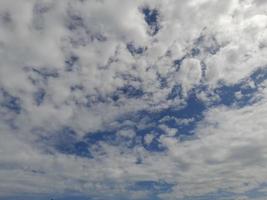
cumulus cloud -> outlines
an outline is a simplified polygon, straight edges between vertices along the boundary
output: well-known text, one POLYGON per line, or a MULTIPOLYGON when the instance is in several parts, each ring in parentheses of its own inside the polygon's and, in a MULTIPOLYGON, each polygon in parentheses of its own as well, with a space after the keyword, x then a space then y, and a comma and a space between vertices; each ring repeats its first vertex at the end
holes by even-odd
POLYGON ((19 197, 41 197, 79 195, 99 199, 146 199, 150 198, 169 199, 204 198, 213 195, 219 200, 221 191, 240 199, 250 198, 249 193, 263 190, 267 178, 265 169, 266 163, 265 125, 266 111, 266 46, 266 4, 262 0, 225 0, 153 1, 149 0, 135 1, 109 0, 79 1, 26 0, 22 1, 4 0, 0 2, 0 177, 0 199, 19 197))

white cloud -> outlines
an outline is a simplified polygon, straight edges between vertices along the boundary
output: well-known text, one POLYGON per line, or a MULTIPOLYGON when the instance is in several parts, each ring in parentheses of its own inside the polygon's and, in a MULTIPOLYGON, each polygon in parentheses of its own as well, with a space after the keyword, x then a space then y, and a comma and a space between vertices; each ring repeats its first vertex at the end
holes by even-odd
POLYGON ((200 61, 196 59, 188 59, 184 60, 179 71, 177 75, 177 78, 182 85, 183 89, 185 94, 196 85, 200 82, 201 76, 201 68, 200 61))
MULTIPOLYGON (((179 142, 175 136, 177 129, 162 125, 169 119, 173 119, 176 126, 189 125, 194 122, 194 118, 163 117, 158 125, 145 117, 138 122, 134 113, 143 110, 149 113, 167 108, 174 108, 178 109, 186 104, 186 98, 193 88, 204 84, 209 88, 198 93, 197 98, 207 104, 218 99, 215 90, 222 82, 229 85, 238 83, 260 67, 266 66, 266 22, 265 3, 259 0, 251 1, 226 0, 154 1, 124 1, 120 0, 106 1, 68 1, 34 0, 16 1, 12 0, 0 2, 0 111, 0 193, 3 197, 12 195, 54 193, 58 194, 73 190, 87 195, 110 199, 120 196, 132 199, 145 199, 152 191, 133 191, 129 189, 137 181, 163 181, 174 185, 173 190, 167 194, 158 195, 163 199, 202 195, 219 190, 223 190, 241 193, 257 186, 266 181, 266 146, 265 142, 266 82, 262 83, 254 97, 260 99, 257 103, 240 108, 218 107, 211 108, 204 113, 204 119, 200 121, 195 131, 196 135, 187 141, 179 142), (138 137, 138 129, 154 126, 166 132, 156 140, 167 149, 162 152, 147 151, 140 141, 131 149, 122 145, 114 146, 102 141, 92 146, 92 159, 61 153, 43 138, 55 137, 63 127, 71 127, 77 134, 77 140, 92 132, 112 130, 122 137, 133 139, 138 137), (156 35, 152 36, 141 12, 144 6, 158 11, 157 19, 160 29, 156 35), (181 86, 183 94, 169 98, 174 86, 181 86), (8 105, 3 91, 19 101, 8 105), (40 90, 44 91, 43 97, 33 96, 40 90), (122 122, 116 121, 129 115, 133 117, 122 122), (128 50, 130 44, 135 48, 135 54, 128 50), (36 98, 40 98, 41 104, 36 103, 36 98)), ((156 135, 146 134, 143 142, 150 146, 156 135)), ((251 80, 250 84, 255 90, 256 86, 251 80)), ((240 92, 236 92, 236 97, 242 97, 240 92)))

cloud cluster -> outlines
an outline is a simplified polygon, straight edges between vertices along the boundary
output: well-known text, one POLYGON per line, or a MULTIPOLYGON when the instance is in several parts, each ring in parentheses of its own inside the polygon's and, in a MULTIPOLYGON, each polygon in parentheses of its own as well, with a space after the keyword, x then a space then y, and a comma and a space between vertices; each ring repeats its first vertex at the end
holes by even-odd
POLYGON ((76 194, 98 199, 115 199, 119 197, 125 199, 185 199, 189 197, 211 195, 222 191, 241 199, 249 197, 249 193, 262 189, 266 181, 266 108, 266 80, 267 26, 266 3, 261 0, 190 0, 186 1, 168 0, 164 1, 154 0, 131 1, 115 0, 81 0, 77 1, 29 0, 20 1, 10 0, 2 0, 0 6, 0 198, 27 196, 71 195, 76 194))

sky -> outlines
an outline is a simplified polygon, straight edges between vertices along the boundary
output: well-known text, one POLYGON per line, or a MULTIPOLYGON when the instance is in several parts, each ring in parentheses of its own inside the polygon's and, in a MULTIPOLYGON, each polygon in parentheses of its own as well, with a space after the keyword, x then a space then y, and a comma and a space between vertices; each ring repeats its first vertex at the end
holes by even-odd
POLYGON ((267 2, 262 0, 78 0, 0 0, 0 200, 183 200, 265 200, 267 195, 267 17, 267 2))

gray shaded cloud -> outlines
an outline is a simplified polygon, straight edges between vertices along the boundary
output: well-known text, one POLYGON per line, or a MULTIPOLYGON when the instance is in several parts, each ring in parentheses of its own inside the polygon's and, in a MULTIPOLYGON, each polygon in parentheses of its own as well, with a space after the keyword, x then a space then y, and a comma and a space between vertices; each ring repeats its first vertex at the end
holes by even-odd
MULTIPOLYGON (((18 1, 0 1, 0 180, 0 198, 16 195, 68 194, 72 192, 102 199, 111 199, 119 196, 130 199, 145 199, 153 195, 153 190, 142 190, 132 189, 139 183, 151 183, 153 189, 158 188, 157 197, 161 199, 182 199, 189 196, 199 196, 222 190, 246 196, 244 193, 266 182, 266 122, 266 80, 259 85, 247 78, 257 70, 266 66, 266 3, 258 0, 229 0, 149 1, 124 1, 120 0, 104 1, 72 1, 32 0, 18 1), (162 119, 160 124, 155 124, 145 117, 138 121, 135 117, 137 112, 159 113, 165 109, 177 109, 185 107, 189 96, 194 90, 199 101, 205 105, 209 105, 221 98, 216 92, 220 86, 233 86, 243 80, 258 89, 253 94, 257 101, 243 107, 214 105, 204 112, 203 119, 196 124, 195 135, 182 142, 177 135, 177 130, 163 123, 172 118, 178 126, 195 122, 194 118, 176 118, 167 114, 162 119), (112 130, 121 139, 131 140, 135 138, 137 142, 133 148, 123 145, 114 146, 103 140, 93 145, 90 158, 60 151, 56 146, 62 142, 81 141, 89 135, 112 130), (144 144, 149 145, 156 140, 166 150, 157 152, 149 151, 143 145, 137 130, 155 126, 163 132, 160 136, 150 132, 144 133, 144 144), (74 132, 70 139, 62 130, 67 127, 74 132), (148 8, 149 18, 141 9, 148 8)), ((242 99, 242 93, 236 93, 236 99, 242 99)))

